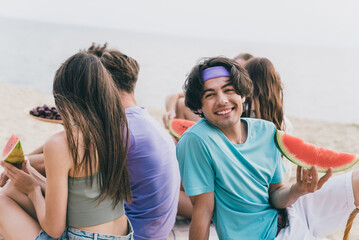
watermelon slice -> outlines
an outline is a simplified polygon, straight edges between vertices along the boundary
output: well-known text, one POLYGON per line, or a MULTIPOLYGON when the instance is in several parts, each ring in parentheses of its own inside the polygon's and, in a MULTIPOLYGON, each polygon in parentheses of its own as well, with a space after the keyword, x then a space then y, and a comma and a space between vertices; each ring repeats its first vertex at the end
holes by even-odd
POLYGON ((196 122, 188 120, 182 119, 170 119, 169 122, 169 130, 172 135, 176 138, 179 139, 182 135, 189 127, 193 126, 196 122))
POLYGON ((345 170, 353 166, 359 161, 359 157, 357 155, 353 154, 338 152, 320 147, 317 147, 311 144, 305 142, 301 139, 287 134, 281 131, 277 130, 275 137, 276 143, 279 149, 283 154, 287 158, 294 163, 305 168, 311 169, 315 165, 319 172, 326 172, 331 167, 333 168, 333 172, 337 172, 345 170))
POLYGON ((22 163, 25 159, 24 154, 19 138, 13 134, 9 140, 8 141, 3 151, 2 156, 2 160, 12 164, 20 168, 20 167, 22 163))

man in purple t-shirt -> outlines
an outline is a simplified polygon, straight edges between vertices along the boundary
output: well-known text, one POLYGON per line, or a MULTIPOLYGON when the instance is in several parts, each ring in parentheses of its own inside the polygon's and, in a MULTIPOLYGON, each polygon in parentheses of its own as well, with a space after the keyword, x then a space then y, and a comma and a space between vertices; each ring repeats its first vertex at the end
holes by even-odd
MULTIPOLYGON (((137 106, 134 96, 134 91, 138 76, 139 66, 136 61, 117 50, 112 50, 106 49, 106 43, 103 47, 99 46, 93 45, 88 49, 88 53, 98 56, 103 64, 111 74, 121 94, 121 100, 126 112, 126 116, 128 121, 129 135, 129 146, 127 158, 127 166, 133 198, 133 201, 129 204, 125 204, 125 210, 134 230, 134 236, 135 240, 154 239, 162 240, 168 237, 175 223, 177 211, 180 183, 179 171, 174 142, 166 130, 143 108, 137 106)), ((41 173, 45 173, 44 168, 42 150, 42 146, 33 153, 40 153, 29 156, 31 164, 41 173)), ((0 179, 0 184, 4 184, 4 175, 0 179)))
POLYGON ((177 210, 180 180, 178 164, 176 159, 175 146, 170 136, 160 124, 143 108, 137 106, 134 94, 139 68, 138 62, 117 50, 106 49, 106 44, 104 47, 92 45, 87 52, 97 55, 101 60, 104 66, 108 69, 121 93, 121 100, 126 112, 126 116, 128 121, 129 135, 129 148, 127 158, 127 168, 129 173, 131 188, 133 196, 133 202, 125 205, 126 214, 132 223, 134 231, 134 237, 136 240, 149 239, 166 239, 173 227, 175 222, 177 210))

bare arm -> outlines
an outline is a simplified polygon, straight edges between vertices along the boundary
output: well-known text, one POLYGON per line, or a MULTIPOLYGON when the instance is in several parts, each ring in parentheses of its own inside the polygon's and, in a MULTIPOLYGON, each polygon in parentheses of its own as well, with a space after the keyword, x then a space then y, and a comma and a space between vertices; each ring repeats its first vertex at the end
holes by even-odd
POLYGON ((214 203, 214 192, 209 193, 205 193, 198 195, 190 197, 193 206, 192 219, 189 232, 189 240, 200 240, 209 238, 210 228, 211 219, 213 215, 214 203))
POLYGON ((43 154, 43 147, 45 146, 42 145, 27 155, 30 155, 43 154))
POLYGON ((46 176, 45 166, 44 159, 44 155, 43 153, 39 153, 37 154, 27 155, 27 156, 32 167, 39 173, 43 176, 46 176))
POLYGON ((0 187, 4 187, 4 186, 6 183, 8 179, 7 174, 6 176, 5 172, 2 172, 0 175, 0 187))
POLYGON ((183 98, 184 98, 184 93, 180 92, 182 93, 178 93, 170 95, 166 98, 166 111, 172 111, 176 112, 176 106, 178 99, 183 98))
POLYGON ((27 156, 29 159, 31 166, 37 170, 41 175, 46 176, 44 160, 43 152, 43 148, 44 146, 42 145, 27 155, 27 156))
POLYGON ((179 99, 184 97, 184 94, 182 93, 177 93, 175 94, 169 95, 166 99, 166 105, 165 103, 166 108, 166 112, 163 116, 163 122, 166 128, 168 128, 168 121, 176 117, 176 113, 177 111, 176 107, 178 100, 179 99))
POLYGON ((330 168, 326 174, 318 180, 318 174, 317 170, 315 166, 310 170, 303 168, 299 166, 297 168, 297 182, 290 187, 284 185, 283 183, 271 184, 269 190, 270 201, 273 207, 277 209, 285 208, 289 206, 295 202, 298 198, 308 193, 312 193, 320 189, 324 184, 332 175, 332 169, 330 168))
POLYGON ((72 165, 72 161, 70 157, 66 136, 64 132, 56 134, 45 143, 44 148, 44 156, 47 179, 45 201, 45 205, 42 203, 43 199, 38 199, 36 197, 29 196, 33 202, 36 210, 38 219, 41 226, 50 236, 57 238, 61 236, 66 227, 67 200, 68 192, 68 173, 72 165))
POLYGON ((66 137, 64 132, 61 132, 50 138, 44 147, 44 156, 47 174, 46 185, 46 194, 44 198, 40 183, 43 178, 40 174, 34 174, 36 171, 28 164, 23 164, 21 170, 5 162, 1 162, 1 164, 5 169, 7 175, 11 180, 16 188, 28 196, 34 206, 39 223, 42 229, 55 238, 59 238, 65 229, 66 225, 67 197, 68 191, 67 187, 68 181, 68 173, 71 166, 72 162, 69 156, 66 137))
POLYGON ((46 177, 44 176, 40 173, 34 168, 31 165, 29 161, 28 164, 27 168, 30 173, 31 171, 31 174, 36 180, 40 187, 43 194, 44 196, 46 189, 46 177))

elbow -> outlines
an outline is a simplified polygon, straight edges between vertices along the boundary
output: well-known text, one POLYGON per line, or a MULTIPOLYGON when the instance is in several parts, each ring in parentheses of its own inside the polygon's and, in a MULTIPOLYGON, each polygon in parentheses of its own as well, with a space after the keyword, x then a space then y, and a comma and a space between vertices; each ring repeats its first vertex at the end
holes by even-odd
POLYGON ((61 237, 64 231, 60 232, 56 231, 58 232, 53 231, 55 232, 46 232, 49 236, 55 239, 57 239, 61 237))
POLYGON ((271 199, 270 197, 269 202, 272 208, 277 209, 277 210, 285 208, 287 206, 285 206, 278 201, 275 201, 272 197, 271 199))
POLYGON ((45 232, 51 237, 55 239, 57 239, 61 237, 65 230, 65 226, 64 228, 55 227, 51 227, 53 228, 44 229, 45 232))

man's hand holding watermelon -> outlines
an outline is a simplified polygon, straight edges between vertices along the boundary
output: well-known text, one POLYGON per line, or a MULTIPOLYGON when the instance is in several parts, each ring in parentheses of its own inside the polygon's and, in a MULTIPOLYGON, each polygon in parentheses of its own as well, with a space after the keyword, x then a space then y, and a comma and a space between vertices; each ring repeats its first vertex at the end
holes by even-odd
POLYGON ((317 167, 313 165, 312 169, 306 169, 299 166, 297 168, 296 182, 292 187, 293 191, 297 193, 301 196, 306 194, 308 193, 312 193, 320 189, 321 189, 325 182, 327 182, 332 175, 333 171, 334 170, 330 167, 326 174, 319 179, 318 174, 317 167))
POLYGON ((318 190, 322 188, 322 187, 329 179, 332 175, 333 170, 330 168, 325 175, 319 178, 317 168, 316 166, 313 166, 312 169, 306 169, 299 166, 297 168, 296 182, 290 187, 286 187, 283 183, 271 184, 269 191, 271 204, 278 209, 282 209, 287 207, 294 203, 298 198, 305 195, 309 193, 313 193, 318 190))

